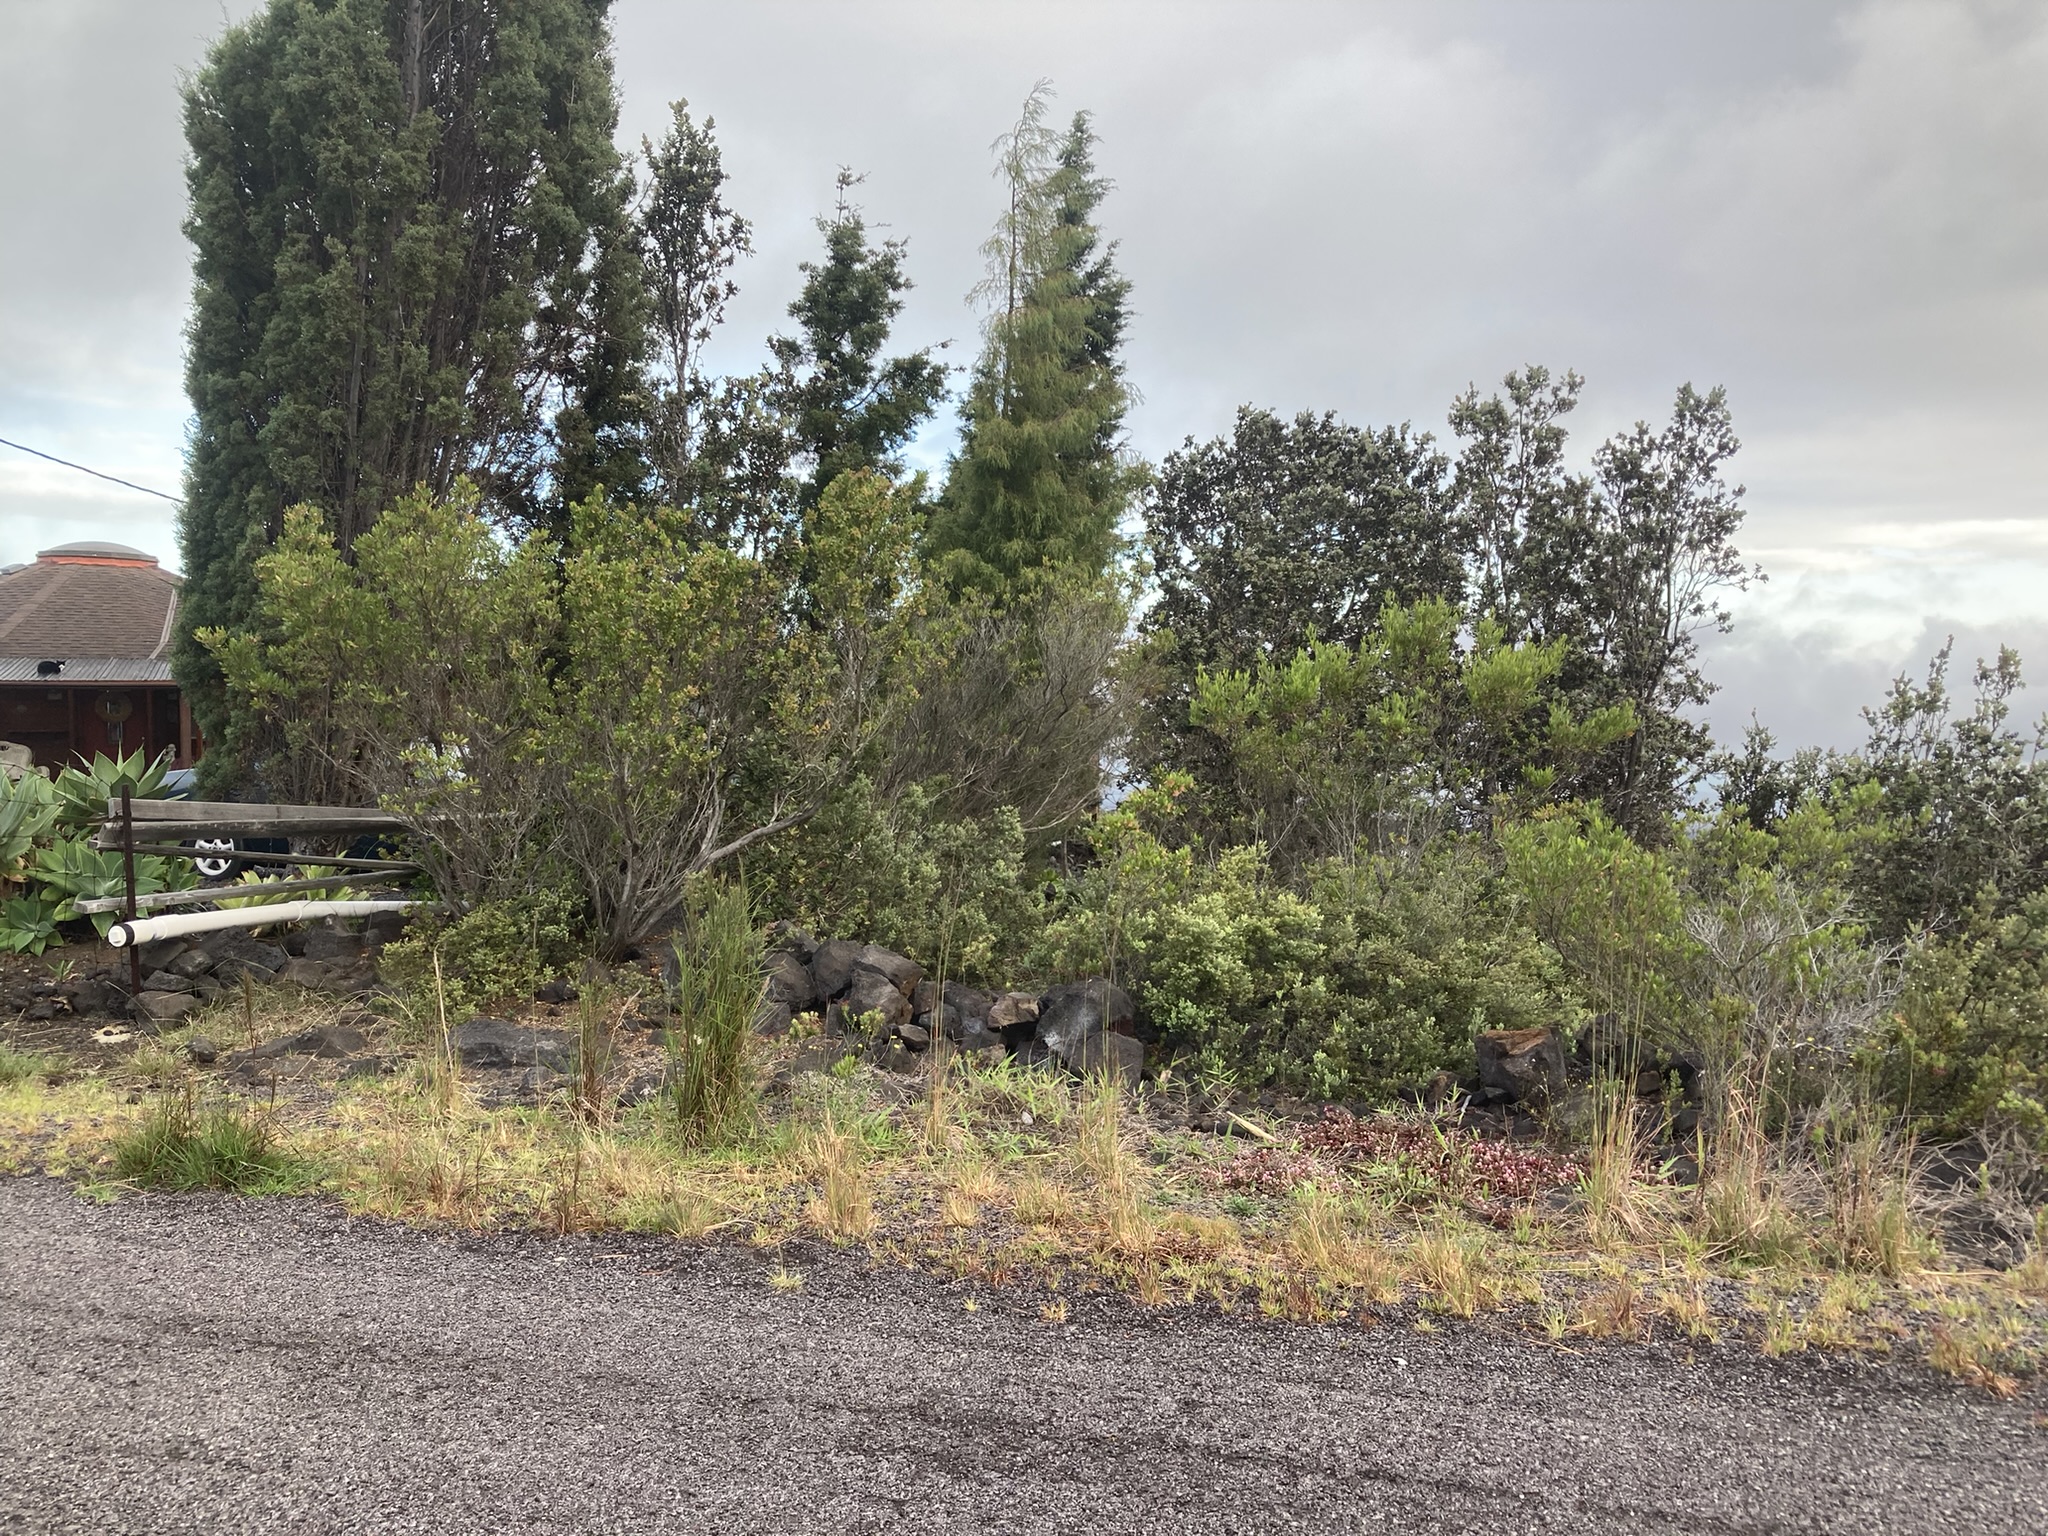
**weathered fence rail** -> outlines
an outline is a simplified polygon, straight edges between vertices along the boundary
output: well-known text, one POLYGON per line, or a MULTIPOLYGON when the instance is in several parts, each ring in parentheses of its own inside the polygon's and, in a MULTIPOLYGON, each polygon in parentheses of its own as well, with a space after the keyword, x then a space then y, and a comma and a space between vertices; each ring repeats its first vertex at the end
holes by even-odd
MULTIPOLYGON (((426 904, 411 898, 269 901, 228 909, 144 918, 147 908, 198 905, 233 893, 226 888, 138 895, 134 861, 138 855, 198 859, 218 855, 218 848, 200 848, 176 841, 138 841, 138 830, 147 838, 320 837, 406 831, 405 823, 388 813, 367 809, 256 803, 154 800, 136 801, 125 784, 118 799, 112 798, 93 847, 122 852, 125 890, 121 898, 99 898, 77 904, 82 913, 122 912, 123 918, 108 931, 109 944, 129 951, 131 994, 140 996, 142 982, 139 946, 152 940, 202 932, 257 928, 321 918, 414 910, 426 904)), ((262 883, 263 894, 331 888, 339 884, 376 883, 423 871, 414 861, 235 849, 235 861, 347 872, 341 874, 262 883)))

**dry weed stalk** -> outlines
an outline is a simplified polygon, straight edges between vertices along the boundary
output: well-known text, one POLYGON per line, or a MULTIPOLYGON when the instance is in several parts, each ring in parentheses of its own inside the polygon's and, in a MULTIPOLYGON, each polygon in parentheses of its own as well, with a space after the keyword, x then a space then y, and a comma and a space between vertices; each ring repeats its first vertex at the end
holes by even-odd
POLYGON ((550 1194, 549 1207, 553 1230, 560 1236, 570 1236, 590 1226, 592 1213, 587 1209, 584 1197, 585 1149, 583 1137, 579 1134, 574 1137, 566 1171, 557 1171, 550 1194))
POLYGON ((1156 1245, 1157 1228, 1145 1203, 1146 1179, 1126 1133, 1123 1090, 1117 1079, 1108 1073, 1091 1074, 1081 1089, 1074 1157, 1099 1196, 1099 1214, 1110 1245, 1125 1255, 1148 1255, 1156 1245))
POLYGON ((418 1066, 423 1098, 444 1121, 452 1116, 461 1101, 460 1063, 453 1049, 448 1022, 444 979, 438 944, 430 950, 434 983, 436 1026, 434 1037, 418 1066))
POLYGON ((616 1049, 617 1036, 634 999, 630 996, 615 998, 604 989, 593 985, 578 996, 577 1079, 574 1100, 575 1116, 588 1126, 602 1126, 608 1116, 605 1084, 616 1049))

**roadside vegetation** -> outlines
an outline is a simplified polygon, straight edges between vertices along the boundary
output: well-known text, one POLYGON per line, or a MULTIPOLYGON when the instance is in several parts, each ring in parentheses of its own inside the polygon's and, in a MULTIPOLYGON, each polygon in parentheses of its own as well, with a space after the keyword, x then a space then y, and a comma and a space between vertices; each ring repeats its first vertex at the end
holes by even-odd
MULTIPOLYGON (((1082 1291, 1285 1318, 1419 1328, 1486 1317, 1544 1338, 1919 1351, 1939 1369, 1999 1393, 2038 1371, 2048 1331, 2048 773, 2010 651, 1957 680, 1946 650, 1872 706, 1861 751, 1783 755, 1766 731, 1716 745, 1695 717, 1712 690, 1697 645, 1744 583, 1732 408, 1721 390, 1675 389, 1668 414, 1578 454, 1565 431, 1583 381, 1533 365, 1450 402, 1447 436, 1244 408, 1229 432, 1140 466, 1125 443, 1127 285, 1100 220, 1109 189, 1088 115, 1057 121, 1041 87, 1001 141, 980 354, 958 381, 963 427, 942 478, 908 471, 904 455, 956 381, 933 347, 890 353, 909 249, 873 236, 848 174, 761 371, 713 378, 703 360, 751 235, 728 199, 713 125, 678 103, 664 140, 619 154, 603 28, 586 5, 500 53, 561 132, 433 135, 479 110, 466 96, 404 118, 402 155, 345 154, 258 106, 287 89, 368 134, 410 90, 476 90, 468 70, 384 78, 383 10, 277 4, 230 31, 188 91, 198 295, 192 329, 195 433, 178 669, 205 726, 213 792, 381 807, 406 820, 436 911, 375 951, 375 970, 313 991, 201 955, 173 1028, 92 1027, 73 982, 36 991, 0 1055, 0 1170, 49 1169, 97 1190, 319 1191, 388 1219, 749 1242, 777 1252, 787 1289, 822 1242, 964 1281, 1036 1287, 1051 1321, 1082 1291), (317 211, 237 174, 237 147, 256 140, 363 225, 313 231, 317 211), (518 1073, 464 1063, 476 1019, 559 1034, 518 1073), (550 196, 420 209, 540 163, 550 196), (1051 1040, 1029 1023, 1069 983, 1102 1014, 1051 1040), (826 985, 814 934, 884 949, 826 985), (285 335, 248 322, 266 309, 354 318, 285 335), (525 252, 512 271, 442 244, 525 252)), ((121 870, 84 845, 93 806, 158 770, 137 760, 0 786, 0 944, 17 979, 103 961, 67 900, 117 891, 121 870)))

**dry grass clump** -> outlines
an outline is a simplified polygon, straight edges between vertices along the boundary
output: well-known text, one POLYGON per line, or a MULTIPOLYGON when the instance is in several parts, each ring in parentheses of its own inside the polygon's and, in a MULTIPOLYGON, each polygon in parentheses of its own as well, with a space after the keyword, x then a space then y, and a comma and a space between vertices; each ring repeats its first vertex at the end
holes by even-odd
POLYGON ((482 1147, 477 1140, 439 1128, 386 1136, 365 1168, 364 1191, 369 1208, 392 1217, 409 1217, 456 1225, 475 1225, 483 1216, 482 1147))
POLYGON ((1242 1244, 1243 1235, 1237 1223, 1227 1215, 1180 1210, 1166 1212, 1157 1223, 1161 1238, 1176 1247, 1203 1257, 1219 1256, 1234 1251, 1242 1244))
POLYGON ((1820 1180, 1826 1196, 1829 1245, 1835 1262, 1845 1268, 1869 1270, 1894 1278, 1919 1267, 1932 1248, 1915 1223, 1912 1212, 1912 1141, 1891 1131, 1881 1116, 1867 1103, 1828 1107, 1811 1137, 1818 1153, 1820 1180))
POLYGON ((1717 1252, 1769 1264, 1792 1262, 1804 1248, 1799 1218, 1784 1198, 1757 1096, 1739 1081, 1729 1087, 1715 1135, 1707 1148, 1702 1180, 1695 1194, 1694 1220, 1701 1237, 1717 1252))
POLYGON ((1315 1280, 1332 1287, 1363 1290, 1372 1302, 1392 1302, 1400 1293, 1399 1268, 1390 1252, 1374 1238, 1358 1231, 1344 1202, 1315 1185, 1304 1185, 1295 1193, 1293 1214, 1284 1241, 1284 1254, 1315 1280))
POLYGON ((1158 1232, 1146 1204, 1148 1178, 1127 1134, 1125 1094, 1117 1080, 1105 1073, 1087 1078, 1080 1090, 1072 1157, 1097 1206, 1098 1219, 1111 1249, 1134 1257, 1151 1253, 1158 1232))
POLYGON ((956 1188, 947 1191, 942 1199, 941 1220, 950 1228, 965 1229, 977 1226, 981 1219, 981 1205, 956 1188))
POLYGON ((145 1088, 168 1089, 183 1081, 191 1066, 181 1035, 174 1034, 143 1040, 124 1063, 124 1073, 145 1088))
POLYGON ((1597 1248, 1617 1249, 1643 1241, 1668 1214, 1668 1192, 1644 1179, 1643 1170, 1649 1139, 1631 1087, 1619 1079, 1603 1078, 1593 1086, 1593 1133, 1581 1189, 1587 1239, 1597 1248))
POLYGON ((1498 1306, 1501 1293, 1499 1277, 1493 1272, 1485 1238, 1477 1233, 1461 1233, 1442 1226, 1419 1234, 1407 1251, 1409 1274, 1425 1288, 1424 1306, 1467 1320, 1480 1311, 1498 1306))
POLYGON ((1681 1285, 1658 1289, 1655 1300, 1655 1311, 1681 1329, 1693 1340, 1704 1343, 1713 1342, 1717 1337, 1710 1305, 1703 1283, 1697 1278, 1690 1278, 1681 1285))
POLYGON ((1572 1330, 1589 1337, 1640 1341, 1647 1332, 1648 1318, 1641 1284, 1632 1272, 1624 1270, 1590 1293, 1580 1303, 1572 1330))
POLYGON ((966 1070, 956 1078, 958 1109, 963 1118, 1009 1128, 1022 1127, 1041 1135, 1062 1130, 1075 1109, 1075 1089, 1063 1075, 1021 1065, 1014 1060, 1007 1060, 992 1067, 966 1070))
POLYGON ((1928 1362, 1934 1369, 2001 1398, 2016 1396, 2019 1386, 2018 1380, 2001 1369, 2006 1341, 1999 1329, 1979 1323, 1944 1322, 1934 1325, 1928 1349, 1928 1362))
POLYGON ((809 1206, 810 1219, 835 1240, 844 1242, 867 1237, 877 1226, 866 1166, 866 1149, 857 1133, 842 1126, 834 1115, 828 1114, 823 1124, 812 1134, 809 1151, 819 1193, 809 1206))
POLYGON ((1070 1229, 1078 1225, 1080 1215, 1079 1204, 1072 1191, 1036 1173, 1026 1173, 1012 1185, 1012 1215, 1023 1225, 1053 1230, 1070 1229))
POLYGON ((2034 1239, 2023 1261, 2008 1271, 2006 1281, 2009 1287, 2023 1296, 2048 1299, 2048 1208, 2044 1208, 2036 1214, 2034 1239))

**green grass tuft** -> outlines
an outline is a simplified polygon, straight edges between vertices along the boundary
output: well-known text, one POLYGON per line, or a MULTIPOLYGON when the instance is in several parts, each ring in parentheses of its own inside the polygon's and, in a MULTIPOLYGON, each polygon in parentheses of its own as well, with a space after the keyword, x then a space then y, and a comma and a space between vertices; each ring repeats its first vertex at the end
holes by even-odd
POLYGON ((0 1088, 13 1088, 41 1080, 51 1080, 61 1072, 63 1063, 53 1052, 27 1051, 0 1042, 0 1088))
POLYGON ((141 1125, 119 1138, 111 1150, 115 1178, 136 1186, 176 1191, 217 1190, 253 1194, 302 1194, 319 1181, 316 1167, 278 1147, 272 1128, 263 1119, 226 1104, 197 1108, 189 1094, 164 1096, 141 1125))

